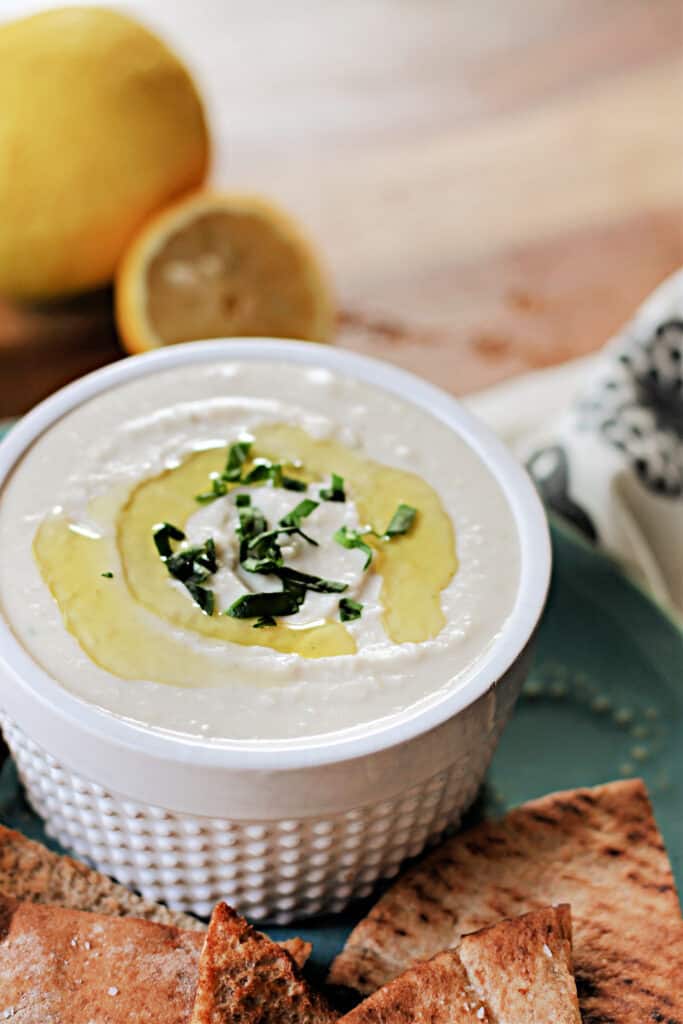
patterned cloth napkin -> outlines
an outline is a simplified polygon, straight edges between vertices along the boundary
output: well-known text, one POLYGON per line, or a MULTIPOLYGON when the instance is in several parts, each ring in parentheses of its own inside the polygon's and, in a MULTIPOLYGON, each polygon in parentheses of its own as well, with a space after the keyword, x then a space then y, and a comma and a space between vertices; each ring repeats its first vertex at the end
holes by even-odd
POLYGON ((586 538, 610 551, 659 601, 683 616, 683 269, 666 280, 638 310, 633 320, 595 356, 527 376, 467 398, 469 407, 492 426, 526 464, 548 506, 582 532, 586 538))

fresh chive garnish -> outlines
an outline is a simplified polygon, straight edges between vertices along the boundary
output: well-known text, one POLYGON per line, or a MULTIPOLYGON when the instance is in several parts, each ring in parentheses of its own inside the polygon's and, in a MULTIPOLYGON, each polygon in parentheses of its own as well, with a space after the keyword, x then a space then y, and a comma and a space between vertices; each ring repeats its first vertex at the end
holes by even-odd
POLYGON ((201 504, 207 504, 227 494, 228 490, 227 484, 220 473, 211 473, 210 478, 212 487, 211 491, 201 493, 195 496, 195 500, 201 504))
POLYGON ((285 531, 281 529, 269 530, 267 520, 261 511, 254 506, 247 506, 240 511, 239 517, 240 521, 237 531, 238 535, 241 539, 240 548, 240 562, 248 572, 270 573, 272 565, 282 565, 282 555, 277 540, 278 534, 285 531))
POLYGON ((345 548, 350 549, 358 548, 366 554, 366 559, 363 569, 367 570, 372 561, 373 555, 373 549, 363 538, 369 531, 361 532, 343 525, 332 535, 335 541, 345 548))
POLYGON ((276 619, 271 616, 263 616, 258 618, 253 625, 253 628, 257 629, 275 626, 277 625, 276 619))
POLYGON ((314 546, 318 546, 318 542, 304 532, 301 528, 301 521, 309 516, 315 509, 319 507, 319 502, 309 499, 304 499, 290 512, 280 519, 280 525, 286 528, 293 527, 306 541, 314 546))
POLYGON ((262 558, 248 557, 241 562, 243 569, 248 572, 268 575, 273 574, 282 566, 282 559, 280 555, 278 559, 266 556, 262 558))
POLYGON ((284 474, 280 463, 271 463, 268 459, 258 459, 248 473, 242 477, 241 482, 248 485, 269 480, 274 487, 287 489, 295 491, 304 491, 308 488, 306 483, 284 474))
POLYGON ((235 500, 236 507, 241 508, 247 507, 251 505, 251 497, 249 494, 241 493, 236 495, 235 500))
POLYGON ((389 540, 394 537, 406 534, 413 526, 417 513, 416 509, 406 504, 399 504, 385 532, 381 535, 370 529, 362 531, 343 526, 334 533, 334 540, 346 548, 357 548, 365 552, 366 558, 364 569, 368 568, 372 561, 373 551, 371 547, 363 538, 370 535, 374 536, 381 540, 389 540))
POLYGON ((176 552, 165 559, 166 565, 170 574, 183 582, 190 579, 199 577, 203 574, 211 574, 217 571, 217 564, 215 543, 211 537, 203 545, 191 547, 176 552))
POLYGON ((303 481, 297 479, 283 474, 281 477, 281 486, 285 489, 296 492, 305 492, 307 489, 307 484, 303 481))
POLYGON ((225 496, 228 492, 228 483, 241 483, 242 468, 249 454, 251 447, 251 442, 243 441, 230 446, 224 470, 220 473, 214 472, 210 474, 211 490, 195 495, 195 500, 201 504, 207 504, 221 497, 225 496))
POLYGON ((302 572, 292 568, 283 566, 275 569, 274 574, 284 581, 298 585, 308 590, 320 593, 339 593, 348 589, 348 585, 344 583, 327 579, 302 572))
POLYGON ((282 534, 286 535, 299 532, 297 526, 292 525, 290 526, 279 526, 273 529, 263 531, 250 538, 248 545, 249 550, 255 553, 257 557, 264 557, 260 553, 263 549, 271 546, 277 541, 277 537, 282 534))
POLYGON ((414 507, 401 503, 397 508, 383 536, 386 539, 405 534, 412 528, 418 511, 414 507))
POLYGON ((250 471, 242 477, 240 482, 245 485, 249 485, 267 480, 272 478, 273 466, 268 460, 260 459, 255 461, 254 465, 250 471))
POLYGON ((315 547, 318 543, 312 538, 308 537, 300 528, 294 525, 279 526, 271 530, 267 530, 249 539, 245 544, 243 540, 240 551, 240 560, 248 571, 258 571, 262 572, 271 570, 261 568, 257 569, 247 566, 247 562, 252 565, 251 559, 270 562, 280 567, 283 563, 281 548, 278 542, 279 535, 299 534, 315 547))
POLYGON ((172 555, 171 540, 181 541, 185 539, 185 534, 179 529, 168 522, 163 522, 153 527, 153 539, 158 552, 161 558, 167 558, 172 555))
POLYGON ((267 521, 261 510, 254 506, 249 505, 242 508, 239 514, 239 524, 237 528, 237 532, 242 541, 248 542, 253 538, 264 533, 267 529, 267 521))
POLYGON ((206 615, 213 616, 215 605, 215 599, 213 591, 192 580, 185 581, 186 588, 195 602, 206 615))
POLYGON ((272 462, 266 458, 255 459, 250 470, 244 474, 244 467, 252 448, 252 441, 241 441, 230 445, 225 467, 221 473, 210 473, 211 490, 196 495, 195 500, 201 504, 207 504, 228 494, 228 484, 241 484, 248 485, 268 481, 274 486, 296 491, 307 491, 306 483, 283 473, 281 464, 272 462))
POLYGON ((240 619, 257 619, 296 614, 301 606, 302 598, 299 592, 287 590, 252 594, 245 594, 238 598, 223 614, 240 619))
POLYGON ((303 519, 308 517, 315 509, 319 507, 319 503, 311 499, 304 499, 292 510, 280 519, 280 525, 299 527, 303 519))
POLYGON ((104 572, 100 574, 102 578, 110 579, 114 578, 114 576, 113 572, 109 571, 108 572, 104 572))
POLYGON ((273 487, 278 488, 282 488, 283 474, 281 463, 273 463, 269 465, 269 476, 273 487))
POLYGON ((299 582, 287 577, 283 577, 281 580, 283 590, 292 593, 296 595, 301 605, 304 601, 306 596, 306 587, 299 582))
POLYGON ((322 500, 337 502, 345 502, 346 496, 344 486, 344 478, 335 473, 331 473, 331 484, 329 488, 323 488, 319 490, 319 495, 322 500))
POLYGON ((363 608, 363 604, 350 598, 342 598, 339 602, 339 613, 341 622, 354 621, 361 617, 363 608))
POLYGON ((339 593, 345 591, 349 585, 344 583, 305 573, 282 564, 281 558, 278 560, 274 558, 265 557, 260 559, 254 558, 247 558, 241 563, 243 568, 249 572, 276 576, 282 580, 284 588, 288 590, 300 589, 304 591, 309 590, 320 593, 339 593))
POLYGON ((173 552, 170 540, 180 541, 185 539, 185 535, 181 530, 169 523, 162 523, 153 528, 153 539, 161 559, 172 577, 183 583, 195 602, 205 614, 210 616, 214 613, 215 601, 213 591, 203 586, 208 576, 216 572, 218 567, 215 543, 212 538, 207 539, 204 544, 173 552))
POLYGON ((240 482, 242 471, 243 466, 249 455, 252 444, 250 441, 241 441, 231 445, 229 449, 225 468, 222 475, 224 480, 228 482, 240 482))

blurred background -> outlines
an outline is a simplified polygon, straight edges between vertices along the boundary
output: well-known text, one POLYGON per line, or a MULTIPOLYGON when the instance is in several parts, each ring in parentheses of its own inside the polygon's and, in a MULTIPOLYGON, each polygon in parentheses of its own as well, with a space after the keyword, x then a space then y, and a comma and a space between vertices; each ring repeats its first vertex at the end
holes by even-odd
MULTIPOLYGON (((206 104, 213 142, 212 184, 266 193, 300 220, 330 273, 338 303, 334 343, 386 358, 462 395, 524 371, 568 360, 602 345, 660 280, 683 263, 683 135, 681 131, 683 7, 679 0, 344 0, 249 0, 131 0, 113 6, 143 21, 164 38, 188 65, 206 104)), ((112 317, 112 290, 105 285, 90 293, 35 301, 0 300, 0 419, 19 414, 65 381, 122 355, 112 317)), ((1 0, 2 21, 56 5, 1 0)), ((21 102, 39 132, 40 114, 27 92, 21 102)))

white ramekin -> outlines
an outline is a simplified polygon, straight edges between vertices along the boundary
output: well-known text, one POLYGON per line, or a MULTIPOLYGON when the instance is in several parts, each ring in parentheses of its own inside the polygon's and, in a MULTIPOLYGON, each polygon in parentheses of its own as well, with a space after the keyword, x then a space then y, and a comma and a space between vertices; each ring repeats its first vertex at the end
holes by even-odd
POLYGON ((544 604, 550 574, 550 546, 545 514, 527 475, 499 441, 446 394, 403 370, 332 347, 264 339, 242 339, 181 345, 125 360, 73 383, 42 403, 16 426, 0 446, 0 486, 36 438, 72 408, 114 386, 162 369, 217 360, 282 361, 325 368, 374 384, 427 410, 465 439, 494 474, 507 497, 517 526, 521 551, 521 579, 515 607, 503 630, 475 671, 443 699, 395 725, 370 727, 361 737, 315 740, 284 749, 276 744, 214 746, 146 730, 73 697, 35 663, 0 617, 0 719, 30 800, 52 835, 103 870, 151 898, 204 916, 221 897, 252 917, 284 923, 296 917, 338 910, 352 897, 367 895, 376 881, 391 874, 461 816, 476 794, 526 674, 530 644, 544 604))

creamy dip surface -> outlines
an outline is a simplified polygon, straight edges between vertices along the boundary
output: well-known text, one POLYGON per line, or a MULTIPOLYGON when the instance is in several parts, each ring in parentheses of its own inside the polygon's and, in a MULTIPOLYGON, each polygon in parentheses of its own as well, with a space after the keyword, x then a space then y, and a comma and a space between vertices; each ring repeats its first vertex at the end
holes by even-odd
POLYGON ((107 391, 62 418, 35 443, 16 468, 0 496, 0 608, 16 636, 37 663, 74 695, 137 723, 218 743, 226 741, 297 743, 313 736, 362 730, 412 714, 418 706, 438 700, 471 675, 511 614, 519 584, 519 545, 513 515, 496 480, 464 441, 430 414, 375 387, 324 369, 287 364, 221 362, 157 372, 107 391), (286 573, 256 564, 269 545, 247 550, 244 540, 250 523, 281 530, 281 519, 292 528, 274 535, 286 573), (183 582, 183 567, 167 560, 189 548, 199 551, 199 577, 183 582), (268 616, 271 601, 298 587, 299 603, 290 614, 268 616), (246 596, 260 594, 266 610, 259 618, 236 613, 246 596), (223 476, 231 445, 244 463, 223 476), (154 539, 155 526, 170 522, 179 533, 154 539), (394 537, 386 531, 400 507, 405 513, 394 537))

